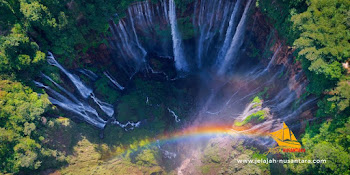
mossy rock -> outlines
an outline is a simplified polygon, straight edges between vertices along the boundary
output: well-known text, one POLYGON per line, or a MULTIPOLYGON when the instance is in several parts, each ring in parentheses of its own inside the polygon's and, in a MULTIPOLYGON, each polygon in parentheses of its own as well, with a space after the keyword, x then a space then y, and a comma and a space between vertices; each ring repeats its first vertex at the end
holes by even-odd
POLYGON ((267 112, 265 110, 261 110, 259 111, 254 113, 248 116, 247 118, 240 122, 235 122, 234 125, 237 126, 242 126, 252 122, 256 123, 260 123, 264 121, 265 120, 267 116, 267 112))

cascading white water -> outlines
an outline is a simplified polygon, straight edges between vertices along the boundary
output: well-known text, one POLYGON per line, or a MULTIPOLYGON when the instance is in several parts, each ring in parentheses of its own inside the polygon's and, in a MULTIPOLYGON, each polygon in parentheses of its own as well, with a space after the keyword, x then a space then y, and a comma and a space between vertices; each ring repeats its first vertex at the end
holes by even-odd
POLYGON ((206 65, 212 62, 218 66, 218 74, 221 75, 225 73, 227 68, 236 62, 239 49, 243 43, 246 19, 252 0, 247 1, 246 6, 237 26, 236 25, 240 10, 242 0, 237 0, 235 3, 225 0, 214 1, 206 0, 201 1, 197 0, 194 6, 193 23, 194 27, 199 29, 194 36, 197 40, 194 48, 196 60, 187 58, 189 52, 192 48, 187 47, 184 43, 178 28, 176 8, 174 0, 160 0, 157 4, 150 1, 136 2, 128 8, 126 19, 121 19, 116 25, 113 21, 110 28, 115 39, 111 41, 111 45, 116 49, 116 53, 121 57, 117 61, 124 60, 123 68, 128 67, 132 69, 128 71, 131 78, 139 69, 141 64, 148 61, 144 59, 149 50, 157 53, 161 56, 169 56, 173 55, 176 69, 180 72, 188 72, 193 67, 201 68, 204 60, 206 65), (163 37, 168 27, 170 28, 171 42, 163 37), (215 60, 208 60, 208 53, 212 57, 216 53, 215 60), (172 46, 172 53, 169 53, 166 49, 168 45, 172 46), (143 40, 139 41, 139 35, 142 35, 143 40))
MULTIPOLYGON (((134 39, 138 48, 141 50, 142 56, 142 61, 145 62, 145 57, 147 53, 145 49, 143 48, 139 42, 138 36, 137 36, 135 28, 134 19, 131 17, 129 19, 131 23, 132 29, 134 35, 134 39)), ((128 9, 128 13, 130 17, 131 15, 132 17, 131 9, 128 9)))
MULTIPOLYGON (((132 68, 132 71, 128 70, 130 78, 139 70, 139 66, 146 61, 144 59, 150 48, 154 52, 158 52, 160 56, 169 56, 173 55, 176 69, 180 72, 189 72, 191 67, 195 67, 191 65, 195 63, 197 68, 201 68, 204 61, 208 61, 207 55, 213 52, 212 47, 217 47, 213 41, 222 43, 221 47, 217 48, 217 58, 212 62, 219 63, 223 67, 222 65, 229 64, 229 57, 235 57, 238 51, 233 50, 233 45, 241 44, 243 39, 245 21, 249 8, 246 8, 240 20, 240 24, 236 26, 236 21, 241 4, 241 0, 234 3, 226 0, 215 1, 205 0, 201 1, 197 0, 194 8, 199 10, 193 16, 193 25, 199 29, 196 33, 198 39, 196 43, 195 51, 196 59, 194 60, 186 58, 188 54, 188 50, 185 55, 185 49, 189 48, 184 44, 178 27, 176 9, 174 0, 160 0, 159 3, 152 4, 150 1, 138 2, 130 6, 126 18, 120 20, 118 24, 112 23, 110 28, 115 39, 111 41, 111 45, 116 49, 118 54, 125 63, 127 67, 132 68), (170 29, 172 52, 171 54, 166 49, 170 42, 164 39, 164 33, 168 26, 170 29), (154 45, 149 42, 148 43, 140 42, 138 35, 149 37, 148 41, 161 42, 154 45), (236 27, 237 27, 234 39, 232 38, 236 27), (225 30, 227 34, 223 35, 225 30), (163 32, 161 35, 157 32, 163 32), (227 63, 223 63, 225 59, 227 63)), ((252 0, 246 3, 248 7, 252 0)))
POLYGON ((161 0, 161 6, 163 6, 164 13, 165 19, 166 20, 168 24, 170 24, 168 12, 168 6, 166 2, 168 0, 161 0))
MULTIPOLYGON (((60 107, 65 110, 75 114, 78 119, 85 121, 90 124, 100 129, 103 129, 107 123, 107 121, 103 120, 99 115, 96 109, 90 106, 88 99, 90 96, 97 106, 111 119, 112 119, 112 123, 117 125, 127 130, 140 126, 141 122, 134 123, 132 122, 128 122, 125 124, 123 124, 113 118, 114 112, 113 105, 104 102, 98 99, 90 88, 89 88, 82 82, 78 76, 73 74, 68 71, 61 65, 56 61, 52 53, 49 53, 47 59, 49 64, 57 67, 64 73, 77 89, 79 93, 83 98, 83 101, 77 98, 71 93, 60 85, 54 81, 48 76, 42 73, 42 77, 48 80, 52 83, 61 91, 66 94, 69 98, 66 97, 40 82, 35 82, 36 85, 41 88, 44 88, 49 95, 49 99, 51 103, 60 107)), ((98 78, 98 76, 92 72, 85 72, 86 75, 87 73, 92 77, 98 78)), ((117 83, 120 87, 121 91, 124 87, 120 86, 114 79, 114 83, 117 83)), ((107 73, 105 75, 110 78, 107 73)))
MULTIPOLYGON (((108 104, 97 99, 90 88, 86 87, 79 77, 73 74, 72 74, 64 68, 57 62, 52 54, 53 53, 49 53, 48 60, 49 63, 54 66, 58 67, 71 81, 79 92, 85 99, 89 97, 91 97, 101 109, 102 110, 109 116, 110 116, 111 118, 114 113, 114 111, 110 104, 108 104)), ((52 82, 53 82, 50 78, 49 80, 52 82)), ((47 75, 46 78, 48 78, 47 75)))
POLYGON ((117 87, 121 90, 122 90, 126 89, 122 86, 114 79, 106 72, 104 72, 104 75, 117 87))
MULTIPOLYGON (((162 0, 159 5, 155 6, 152 2, 148 1, 138 2, 133 3, 128 9, 126 18, 120 19, 117 24, 111 20, 110 25, 110 30, 113 36, 110 40, 111 47, 114 51, 115 55, 114 54, 115 60, 119 65, 126 73, 130 79, 139 71, 146 69, 147 64, 145 64, 147 60, 145 59, 149 49, 153 51, 151 47, 163 47, 163 49, 158 49, 160 54, 165 55, 169 55, 167 49, 167 43, 155 44, 151 46, 149 44, 154 42, 147 42, 147 44, 142 43, 147 40, 151 40, 156 41, 155 35, 157 30, 161 27, 167 26, 170 22, 169 23, 168 6, 166 0, 162 0), (150 37, 139 39, 140 33, 144 36, 148 36, 150 37)), ((157 36, 159 41, 163 36, 157 36)))
MULTIPOLYGON (((84 121, 100 129, 104 128, 107 122, 100 118, 97 112, 97 111, 87 104, 83 104, 83 102, 79 101, 75 98, 73 102, 67 98, 52 89, 48 86, 46 86, 43 84, 39 82, 35 82, 36 85, 41 88, 44 88, 49 95, 50 95, 49 99, 51 103, 60 107, 63 109, 72 113, 79 119, 84 121)), ((74 96, 69 93, 68 91, 68 93, 69 96, 74 96)), ((60 86, 56 86, 61 89, 60 86)), ((66 89, 64 92, 67 93, 66 89)), ((55 85, 57 85, 56 82, 55 85)))
POLYGON ((96 95, 92 94, 91 97, 94 101, 100 108, 102 111, 110 117, 112 117, 114 113, 114 111, 113 106, 107 103, 103 102, 96 97, 94 96, 96 95))
POLYGON ((244 39, 245 27, 246 22, 247 14, 249 10, 252 0, 248 0, 242 16, 238 25, 235 33, 231 43, 230 47, 225 56, 222 62, 219 63, 218 75, 222 75, 226 73, 227 69, 234 64, 237 60, 237 58, 238 52, 243 43, 244 39))
POLYGON ((50 52, 48 52, 48 63, 54 66, 55 66, 61 70, 70 80, 74 85, 79 92, 83 98, 88 98, 92 92, 92 90, 85 86, 82 82, 79 77, 70 73, 57 62, 54 57, 52 53, 50 52))
POLYGON ((282 49, 282 44, 280 44, 280 45, 276 51, 273 55, 268 65, 265 70, 268 71, 269 71, 271 67, 274 63, 276 58, 277 58, 278 52, 279 54, 281 47, 282 49))
POLYGON ((235 27, 235 21, 239 8, 241 4, 241 0, 237 0, 237 3, 236 1, 235 6, 230 18, 229 25, 227 29, 224 42, 220 50, 218 55, 217 62, 218 64, 223 59, 226 54, 230 44, 231 43, 235 27))
POLYGON ((222 0, 218 0, 220 1, 218 2, 211 1, 215 3, 216 4, 201 2, 200 5, 200 9, 198 23, 200 34, 197 46, 197 64, 198 68, 202 68, 202 57, 206 52, 210 44, 212 38, 215 33, 210 31, 212 29, 215 16, 214 14, 220 6, 222 2, 222 0), (205 25, 207 21, 209 21, 209 25, 205 25), (209 9, 206 12, 205 9, 209 9), (210 5, 209 7, 205 5, 210 5))
POLYGON ((78 71, 90 79, 94 81, 99 77, 96 75, 96 74, 89 70, 85 69, 79 69, 76 71, 78 71))
MULTIPOLYGON (((91 97, 101 109, 102 110, 109 116, 111 117, 114 113, 114 111, 110 104, 103 102, 96 98, 91 89, 85 86, 83 82, 81 81, 79 77, 69 72, 58 63, 55 59, 51 53, 49 53, 48 60, 49 63, 59 68, 72 82, 81 95, 86 99, 86 98, 91 97)), ((57 84, 51 79, 45 75, 43 76, 48 79, 52 82, 57 86, 57 84)), ((63 91, 66 93, 68 93, 71 97, 74 95, 69 94, 66 90, 63 91)), ((60 86, 58 86, 61 90, 63 88, 60 86)))
POLYGON ((184 52, 182 44, 182 40, 179 32, 178 31, 177 23, 176 12, 175 4, 174 0, 169 0, 169 18, 171 26, 171 31, 173 44, 174 58, 175 62, 175 66, 177 69, 177 70, 185 72, 189 70, 189 68, 184 55, 184 52))
POLYGON ((113 121, 110 123, 120 126, 122 129, 123 127, 126 131, 130 130, 134 130, 132 129, 139 127, 141 123, 140 121, 135 123, 133 122, 128 121, 126 124, 123 124, 116 120, 114 121, 113 121))
POLYGON ((210 53, 209 49, 217 33, 218 28, 220 28, 220 34, 222 34, 227 22, 228 17, 228 13, 232 11, 232 7, 233 7, 232 3, 221 0, 217 1, 205 0, 201 1, 197 0, 195 5, 199 10, 198 14, 195 13, 195 19, 192 25, 198 26, 199 29, 196 54, 197 60, 197 67, 200 68, 202 67, 203 59, 210 53))
POLYGON ((54 81, 48 76, 42 73, 41 76, 48 80, 52 83, 58 88, 59 88, 59 90, 63 92, 67 95, 68 95, 68 97, 76 103, 79 104, 81 103, 74 95, 65 89, 54 81))
POLYGON ((277 58, 278 53, 279 53, 282 46, 283 45, 280 45, 273 55, 268 64, 262 71, 258 72, 255 70, 250 73, 255 75, 254 76, 253 80, 262 76, 269 72, 271 68, 275 63, 275 59, 277 58))

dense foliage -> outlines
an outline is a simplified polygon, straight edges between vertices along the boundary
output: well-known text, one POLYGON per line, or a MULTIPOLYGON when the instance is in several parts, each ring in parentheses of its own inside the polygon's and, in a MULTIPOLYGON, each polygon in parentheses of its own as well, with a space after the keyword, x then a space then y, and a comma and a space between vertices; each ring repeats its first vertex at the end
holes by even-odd
POLYGON ((22 85, 20 83, 7 80, 0 79, 0 159, 0 172, 17 172, 20 170, 25 171, 38 169, 44 160, 55 159, 58 161, 64 161, 64 156, 61 156, 57 151, 49 149, 41 144, 44 139, 42 130, 46 127, 42 124, 45 119, 43 114, 47 109, 50 103, 47 98, 47 95, 40 95, 34 92, 29 88, 22 85))
POLYGON ((7 73, 14 73, 22 78, 31 77, 33 73, 37 73, 37 68, 43 67, 39 65, 44 58, 48 49, 56 55, 61 55, 62 58, 69 59, 68 64, 74 60, 78 60, 89 48, 93 48, 104 42, 103 36, 108 35, 108 22, 117 11, 122 15, 125 9, 131 2, 126 0, 118 0, 114 1, 110 0, 98 1, 94 0, 84 1, 80 0, 70 1, 58 1, 52 0, 48 1, 36 0, 6 0, 0 2, 0 72, 7 73))
MULTIPOLYGON (((306 159, 326 159, 328 163, 320 165, 302 164, 287 165, 291 172, 306 174, 328 174, 332 173, 339 174, 349 174, 350 163, 349 136, 348 130, 350 129, 349 121, 350 115, 350 84, 349 69, 342 66, 342 64, 347 64, 350 60, 350 1, 346 0, 329 0, 289 1, 280 0, 274 1, 279 8, 274 8, 266 1, 259 1, 262 11, 269 16, 277 30, 285 37, 287 41, 292 42, 296 50, 298 60, 301 61, 304 71, 308 77, 309 83, 307 88, 309 92, 319 97, 317 117, 329 118, 323 123, 311 122, 302 139, 302 144, 308 151, 304 154, 297 155, 296 157, 306 159), (284 14, 281 19, 280 14, 284 14)), ((296 155, 288 155, 294 157, 296 155)))
POLYGON ((126 0, 85 1, 77 0, 73 1, 37 0, 5 0, 0 2, 0 76, 4 75, 5 78, 0 78, 0 173, 11 173, 32 171, 41 168, 43 164, 45 168, 50 168, 48 159, 55 161, 57 163, 52 163, 56 168, 59 163, 64 161, 64 156, 55 150, 50 149, 44 144, 45 124, 46 118, 42 119, 43 115, 49 104, 48 96, 45 94, 39 95, 23 84, 29 85, 35 76, 44 68, 45 52, 50 51, 68 61, 65 62, 70 64, 73 60, 77 61, 89 48, 93 48, 104 42, 103 38, 108 34, 108 20, 110 20, 112 15, 118 11, 122 13, 131 2, 126 0))

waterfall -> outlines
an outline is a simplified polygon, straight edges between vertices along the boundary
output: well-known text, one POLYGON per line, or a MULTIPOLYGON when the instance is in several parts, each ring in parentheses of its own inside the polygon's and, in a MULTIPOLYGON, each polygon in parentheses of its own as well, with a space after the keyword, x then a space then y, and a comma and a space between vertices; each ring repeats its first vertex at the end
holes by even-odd
POLYGON ((273 55, 265 69, 263 69, 263 70, 259 72, 255 71, 252 72, 257 74, 254 75, 253 81, 254 80, 260 77, 261 76, 265 75, 266 73, 270 71, 271 67, 275 64, 275 59, 276 59, 279 52, 282 46, 282 44, 280 44, 280 45, 273 55))
MULTIPOLYGON (((226 5, 224 2, 223 4, 224 8, 222 16, 223 16, 222 19, 223 19, 220 25, 220 30, 219 30, 221 38, 223 36, 225 27, 227 23, 226 21, 227 21, 229 14, 228 16, 230 9, 231 11, 231 5, 226 5)), ((219 21, 219 19, 215 19, 218 21, 219 21)), ((237 3, 236 1, 235 5, 237 3)), ((223 9, 219 10, 222 11, 222 10, 223 9)), ((219 17, 218 15, 217 17, 219 17)))
POLYGON ((145 63, 145 58, 147 54, 146 50, 142 47, 138 39, 135 28, 134 23, 134 21, 132 17, 128 17, 131 24, 131 29, 126 28, 127 23, 122 20, 120 20, 118 24, 112 23, 112 27, 110 28, 114 37, 120 42, 112 42, 112 45, 114 45, 116 50, 120 51, 119 53, 126 65, 129 69, 128 73, 129 75, 133 74, 139 70, 142 63, 145 63))
POLYGON ((143 50, 141 49, 141 54, 137 54, 138 52, 138 51, 134 49, 134 44, 135 42, 137 46, 137 43, 136 38, 133 42, 129 36, 127 30, 125 26, 125 22, 123 21, 121 21, 118 26, 119 27, 119 31, 118 33, 121 39, 122 43, 122 48, 128 53, 126 54, 137 63, 140 63, 140 59, 143 63, 145 54, 143 53, 142 52, 143 50))
POLYGON ((171 26, 171 31, 173 44, 174 58, 175 62, 175 66, 177 69, 177 70, 185 72, 188 71, 188 65, 185 59, 184 52, 182 46, 182 40, 179 32, 178 31, 177 24, 176 11, 175 4, 174 0, 169 0, 169 18, 171 26))
MULTIPOLYGON (((216 1, 206 0, 201 1, 197 0, 195 6, 196 9, 198 9, 198 14, 196 13, 194 14, 193 25, 198 26, 199 29, 197 43, 196 54, 197 68, 201 68, 203 63, 207 61, 207 55, 214 51, 212 49, 216 47, 213 42, 216 39, 221 42, 222 38, 221 37, 224 30, 228 22, 227 20, 229 15, 228 14, 235 10, 233 8, 233 3, 223 0, 216 1), (220 34, 220 37, 217 37, 217 34, 220 34)), ((238 7, 236 7, 236 11, 238 11, 238 7)))
POLYGON ((165 20, 166 20, 168 24, 170 24, 168 12, 168 8, 166 2, 166 0, 161 0, 161 6, 163 6, 165 20))
MULTIPOLYGON (((85 99, 89 97, 91 97, 95 102, 101 109, 103 111, 110 117, 114 114, 114 111, 110 104, 103 102, 96 98, 91 89, 85 86, 78 76, 75 75, 70 73, 57 62, 52 54, 53 53, 49 53, 48 60, 49 63, 59 68, 71 81, 79 92, 85 99)), ((53 81, 49 79, 52 83, 53 81)), ((68 92, 66 91, 65 91, 66 93, 68 92)), ((56 84, 58 83, 53 83, 56 84)), ((73 95, 68 95, 71 96, 73 95)))
POLYGON ((100 118, 96 110, 94 109, 90 106, 79 101, 77 101, 73 102, 59 93, 39 82, 35 82, 36 85, 41 88, 44 88, 49 95, 49 99, 51 103, 60 107, 65 110, 70 112, 76 115, 77 118, 86 122, 100 129, 104 128, 107 122, 100 118))
POLYGON ((231 43, 233 35, 235 24, 236 23, 234 23, 239 9, 241 2, 241 0, 238 0, 235 4, 235 6, 230 18, 229 25, 227 29, 224 42, 219 52, 217 60, 217 63, 219 63, 226 54, 230 43, 231 43))
POLYGON ((70 73, 57 62, 54 57, 52 53, 50 52, 48 52, 48 63, 51 65, 55 66, 61 70, 70 80, 74 85, 79 92, 83 98, 88 98, 92 92, 92 90, 86 87, 82 82, 79 77, 70 73))
POLYGON ((114 113, 113 105, 111 105, 107 103, 101 101, 97 98, 96 98, 94 94, 92 93, 91 97, 94 101, 100 108, 102 111, 110 117, 112 117, 114 113))
POLYGON ((77 71, 81 73, 90 79, 94 81, 99 77, 96 75, 96 74, 89 70, 85 69, 78 69, 77 71))
POLYGON ((104 75, 117 87, 121 90, 122 90, 126 89, 122 86, 114 79, 106 72, 104 72, 104 75))
POLYGON ((117 52, 116 58, 117 62, 125 62, 119 66, 127 71, 130 77, 140 70, 140 66, 147 61, 145 58, 147 54, 147 50, 151 50, 165 56, 169 56, 173 55, 176 69, 180 72, 187 72, 191 70, 189 65, 193 62, 201 69, 203 63, 210 64, 213 62, 218 66, 218 76, 226 73, 227 69, 238 60, 237 56, 244 39, 245 25, 248 11, 252 0, 248 1, 239 21, 238 18, 242 4, 242 0, 238 0, 234 3, 226 0, 210 1, 212 0, 197 0, 194 4, 193 25, 199 29, 196 33, 196 44, 193 48, 195 53, 195 60, 187 60, 185 52, 193 49, 190 47, 186 47, 183 41, 178 27, 176 9, 174 0, 159 0, 159 2, 153 4, 149 1, 137 2, 131 5, 127 10, 127 17, 120 20, 116 25, 113 21, 110 25, 114 40, 111 41, 111 45, 117 52), (164 39, 164 33, 168 26, 170 27, 171 43, 164 39), (172 46, 172 54, 167 51, 167 46, 172 46), (211 54, 216 54, 215 59, 210 60, 211 54), (152 45, 153 41, 160 42, 152 45), (139 35, 143 36, 140 42, 139 35), (219 48, 216 44, 222 45, 219 48), (159 36, 157 32, 162 32, 159 36))
POLYGON ((248 0, 242 16, 238 25, 235 33, 231 43, 230 47, 225 56, 224 59, 220 64, 218 72, 218 75, 222 75, 226 73, 227 69, 233 65, 237 60, 237 58, 238 52, 243 43, 244 39, 245 27, 246 20, 250 5, 252 1, 253 0, 248 0))
POLYGON ((160 2, 156 4, 150 1, 142 1, 134 3, 128 7, 126 17, 121 19, 117 22, 110 21, 110 29, 112 36, 109 41, 114 53, 114 58, 119 67, 124 70, 129 77, 131 79, 136 73, 145 69, 146 57, 148 53, 147 51, 150 50, 159 52, 159 54, 168 56, 172 55, 168 51, 168 46, 171 43, 163 43, 164 36, 156 34, 161 28, 164 29, 170 24, 167 0, 160 0, 160 2), (159 41, 161 43, 152 43, 155 41, 159 41), (156 47, 158 49, 152 49, 156 47), (142 38, 138 36, 143 36, 142 38))
POLYGON ((214 1, 210 1, 213 2, 209 4, 205 1, 200 3, 200 11, 198 23, 200 30, 200 34, 197 49, 197 64, 198 68, 202 68, 202 56, 207 53, 207 50, 213 37, 215 33, 211 31, 214 21, 216 12, 217 12, 221 5, 222 1, 223 0, 219 0, 219 2, 214 1), (208 26, 205 22, 206 22, 209 21, 209 22, 208 26), (208 11, 205 11, 207 7, 208 11))
MULTIPOLYGON (((81 120, 86 122, 100 129, 104 129, 107 122, 99 116, 97 110, 90 106, 88 97, 92 97, 91 98, 96 106, 112 120, 112 124, 115 124, 127 130, 140 126, 141 122, 134 123, 129 121, 125 124, 121 123, 114 118, 113 117, 114 113, 114 109, 113 105, 104 102, 97 98, 91 89, 86 86, 80 79, 78 76, 73 74, 68 71, 56 61, 53 55, 49 51, 48 56, 48 63, 59 68, 68 78, 73 84, 76 88, 83 99, 78 99, 70 92, 60 85, 54 81, 48 76, 42 73, 41 76, 48 80, 62 92, 66 94, 68 98, 63 95, 40 82, 35 81, 36 86, 44 89, 49 95, 49 99, 51 103, 55 105, 60 107, 65 110, 72 113, 76 117, 81 120)), ((103 73, 111 80, 113 84, 118 85, 117 87, 122 90, 125 88, 121 86, 105 72, 103 73)), ((94 72, 83 71, 84 73, 94 78, 98 77, 94 72)))
POLYGON ((145 62, 145 57, 147 53, 145 49, 143 48, 139 42, 138 36, 137 36, 134 23, 134 19, 130 16, 132 16, 131 11, 132 10, 128 9, 129 17, 130 15, 129 19, 131 22, 132 29, 134 36, 137 47, 141 50, 142 56, 142 61, 145 62))
POLYGON ((278 48, 273 55, 266 69, 264 70, 268 70, 266 71, 270 70, 271 66, 273 65, 278 54, 279 53, 282 46, 282 44, 280 44, 278 48))
POLYGON ((59 90, 63 92, 67 95, 76 103, 81 103, 74 95, 65 89, 54 81, 48 76, 42 73, 41 76, 48 80, 52 83, 58 88, 59 88, 59 90))

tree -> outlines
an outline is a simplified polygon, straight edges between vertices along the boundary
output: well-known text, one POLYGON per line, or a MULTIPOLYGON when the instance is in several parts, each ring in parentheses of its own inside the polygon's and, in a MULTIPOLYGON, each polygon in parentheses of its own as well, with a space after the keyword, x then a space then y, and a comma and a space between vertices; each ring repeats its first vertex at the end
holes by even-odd
POLYGON ((350 104, 350 85, 348 81, 340 81, 337 86, 332 93, 334 93, 334 96, 328 99, 329 101, 336 102, 336 103, 338 107, 339 111, 343 111, 347 108, 349 108, 350 104))
POLYGON ((15 173, 21 170, 34 170, 39 168, 43 159, 50 156, 42 153, 45 148, 40 144, 42 139, 41 132, 38 131, 38 128, 43 127, 41 120, 42 115, 47 109, 50 103, 46 94, 40 95, 34 92, 29 88, 24 86, 20 83, 2 79, 0 78, 0 153, 0 173, 15 173))
POLYGON ((295 15, 291 18, 298 30, 302 32, 299 38, 294 43, 295 47, 299 50, 299 56, 307 59, 311 64, 307 69, 318 75, 324 75, 329 80, 339 80, 341 77, 343 72, 341 63, 346 61, 350 56, 350 26, 347 22, 348 15, 350 7, 350 1, 346 0, 310 0, 308 9, 305 12, 295 15))
POLYGON ((334 130, 332 126, 336 121, 330 121, 323 124, 319 127, 313 127, 318 129, 316 130, 310 130, 310 128, 302 139, 302 143, 306 150, 306 152, 299 155, 293 154, 288 155, 292 158, 297 157, 302 160, 326 160, 326 163, 318 164, 288 164, 288 169, 294 173, 301 174, 350 174, 350 155, 348 146, 350 141, 349 134, 350 119, 343 126, 339 128, 334 130))
POLYGON ((45 54, 39 50, 39 46, 34 42, 30 41, 30 39, 22 29, 21 25, 17 24, 11 29, 11 34, 4 36, 0 36, 0 72, 4 73, 13 72, 25 71, 33 73, 36 67, 32 65, 34 64, 39 63, 45 59, 45 54))

